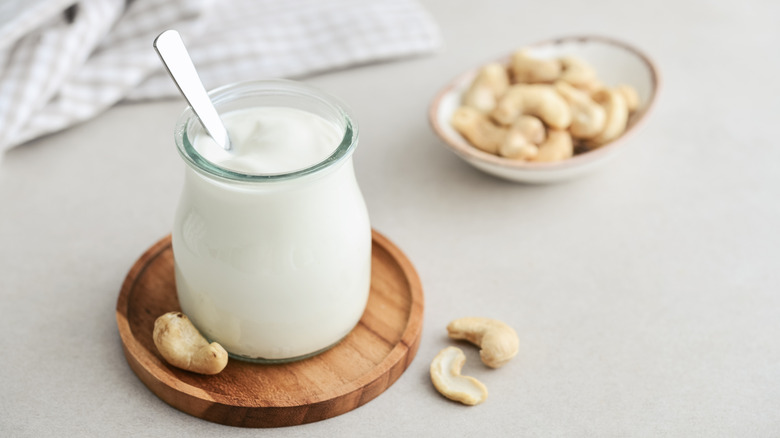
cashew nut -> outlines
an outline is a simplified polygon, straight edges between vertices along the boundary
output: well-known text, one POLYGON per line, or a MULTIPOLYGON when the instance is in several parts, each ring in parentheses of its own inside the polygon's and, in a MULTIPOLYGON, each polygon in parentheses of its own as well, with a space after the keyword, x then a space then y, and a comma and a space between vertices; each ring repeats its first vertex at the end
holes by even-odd
POLYGON ((510 127, 507 132, 505 139, 501 144, 498 151, 499 155, 508 158, 524 160, 532 160, 538 153, 538 145, 543 142, 546 136, 546 130, 542 121, 535 116, 521 115, 510 127))
POLYGON ((530 160, 537 156, 538 152, 538 146, 532 142, 518 129, 514 128, 510 128, 507 132, 505 139, 499 146, 498 154, 503 157, 524 160, 530 160))
POLYGON ((564 130, 554 130, 552 129, 548 131, 548 139, 539 146, 539 152, 533 161, 540 162, 551 162, 563 160, 572 157, 574 153, 573 141, 569 132, 564 130))
POLYGON ((604 129, 606 121, 606 113, 603 107, 598 104, 586 93, 563 81, 558 81, 555 85, 556 89, 561 96, 570 104, 572 116, 572 122, 570 127, 570 131, 573 137, 584 139, 592 138, 598 134, 604 129))
POLYGON ((215 342, 210 344, 198 331, 191 322, 188 317, 180 312, 169 312, 157 318, 154 325, 153 336, 154 342, 159 352, 168 363, 176 367, 197 373, 210 375, 217 374, 223 370, 227 364, 228 354, 221 345, 215 342))
POLYGON ((635 88, 629 85, 625 84, 621 84, 616 87, 615 90, 622 94, 626 102, 628 109, 629 113, 632 113, 638 109, 640 100, 638 93, 635 88))
POLYGON ((512 56, 510 66, 515 82, 531 83, 546 82, 553 82, 560 76, 562 69, 561 63, 556 59, 541 59, 530 56, 527 50, 518 50, 512 56))
POLYGON ((524 135, 528 141, 537 145, 541 144, 546 139, 546 130, 542 121, 536 117, 528 115, 522 115, 512 124, 511 129, 516 129, 524 135))
POLYGON ((491 111, 495 108, 498 98, 504 93, 509 86, 509 78, 506 69, 503 65, 496 63, 491 63, 486 65, 481 69, 465 94, 463 98, 463 104, 474 108, 482 112, 487 113, 491 111))
POLYGON ((464 136, 471 144, 484 151, 493 154, 497 153, 501 144, 504 140, 506 136, 506 129, 495 125, 482 113, 472 107, 462 106, 455 111, 451 122, 454 128, 464 136))
POLYGON ((495 369, 502 366, 517 354, 519 350, 519 340, 515 330, 501 321, 493 319, 478 317, 466 317, 452 321, 447 327, 450 338, 466 340, 480 347, 480 356, 484 364, 495 369))
POLYGON ((604 128, 599 134, 591 138, 587 143, 588 148, 595 148, 613 140, 623 133, 626 127, 629 112, 627 103, 622 93, 614 89, 606 89, 596 92, 593 96, 594 101, 603 106, 606 112, 606 120, 604 128))
POLYGON ((605 84, 597 79, 593 81, 586 84, 575 85, 576 88, 585 92, 591 96, 598 91, 607 88, 605 84))
POLYGON ((587 63, 583 60, 579 58, 570 56, 560 58, 560 62, 562 67, 562 71, 559 79, 564 81, 574 86, 586 88, 597 81, 597 75, 595 70, 587 63))
POLYGON ((460 402, 467 405, 475 405, 481 403, 486 400, 488 394, 487 389, 483 384, 473 377, 461 375, 461 371, 466 359, 464 353, 458 347, 447 347, 439 352, 432 362, 430 368, 430 373, 431 379, 436 389, 443 395, 449 399, 460 402))
POLYGON ((522 114, 532 115, 539 118, 548 125, 554 128, 561 129, 567 128, 571 122, 571 114, 568 103, 559 95, 551 85, 532 84, 534 85, 519 84, 510 86, 508 90, 500 100, 491 114, 492 118, 501 124, 508 125, 512 123, 522 114))

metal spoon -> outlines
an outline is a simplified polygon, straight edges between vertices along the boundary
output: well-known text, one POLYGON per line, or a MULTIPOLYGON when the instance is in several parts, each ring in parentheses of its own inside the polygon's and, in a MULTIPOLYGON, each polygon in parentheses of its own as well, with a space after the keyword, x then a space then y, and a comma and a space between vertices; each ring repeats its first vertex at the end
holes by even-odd
POLYGON ((166 30, 156 37, 153 44, 155 49, 176 85, 191 107, 207 132, 218 145, 227 151, 231 150, 231 143, 226 129, 207 93, 201 81, 185 46, 178 32, 174 30, 166 30))

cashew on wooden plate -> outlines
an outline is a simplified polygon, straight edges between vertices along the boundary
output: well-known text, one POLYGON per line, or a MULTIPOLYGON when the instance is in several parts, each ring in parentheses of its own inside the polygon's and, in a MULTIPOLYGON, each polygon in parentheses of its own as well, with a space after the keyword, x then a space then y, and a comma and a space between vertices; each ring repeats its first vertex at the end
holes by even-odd
POLYGON ((168 363, 176 367, 197 373, 209 375, 217 374, 224 369, 228 361, 228 354, 221 345, 215 342, 209 343, 199 332, 191 322, 187 316, 180 312, 169 312, 156 319, 152 338, 159 352, 168 363))

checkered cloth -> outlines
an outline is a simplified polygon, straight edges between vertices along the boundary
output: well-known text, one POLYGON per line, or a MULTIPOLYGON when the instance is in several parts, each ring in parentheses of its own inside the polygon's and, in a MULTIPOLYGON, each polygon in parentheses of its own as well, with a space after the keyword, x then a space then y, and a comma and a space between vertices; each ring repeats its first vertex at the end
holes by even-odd
POLYGON ((152 48, 152 41, 162 30, 175 29, 180 32, 207 89, 232 82, 271 77, 298 77, 330 69, 432 52, 440 43, 438 29, 426 11, 414 0, 4 0, 0 6, 0 151, 91 118, 124 98, 133 100, 175 96, 178 92, 152 48))

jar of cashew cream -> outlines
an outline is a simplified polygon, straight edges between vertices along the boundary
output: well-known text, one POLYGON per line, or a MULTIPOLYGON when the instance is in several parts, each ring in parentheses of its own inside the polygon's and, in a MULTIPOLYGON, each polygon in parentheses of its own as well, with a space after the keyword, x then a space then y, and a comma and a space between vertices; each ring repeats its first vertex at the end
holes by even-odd
POLYGON ((368 298, 371 273, 371 230, 366 207, 354 174, 352 156, 358 142, 358 128, 348 109, 333 97, 311 87, 292 81, 273 80, 232 84, 209 93, 231 136, 232 150, 224 151, 210 139, 189 107, 176 124, 175 139, 178 151, 186 164, 184 188, 177 208, 172 236, 177 294, 182 310, 207 339, 220 343, 233 357, 264 362, 290 361, 308 357, 330 348, 347 335, 360 320, 368 298))

